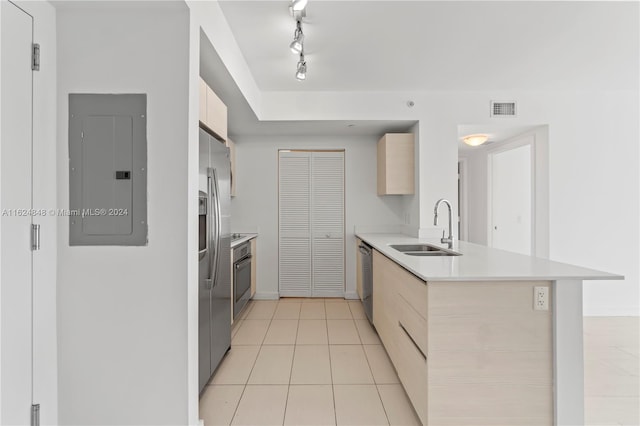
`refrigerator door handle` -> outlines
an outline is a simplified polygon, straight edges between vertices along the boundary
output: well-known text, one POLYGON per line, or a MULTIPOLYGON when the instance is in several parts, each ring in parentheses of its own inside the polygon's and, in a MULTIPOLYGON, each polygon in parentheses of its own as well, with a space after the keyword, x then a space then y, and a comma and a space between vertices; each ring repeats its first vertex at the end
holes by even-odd
POLYGON ((209 268, 207 276, 208 286, 207 284, 208 289, 211 289, 212 285, 214 267, 213 269, 213 261, 214 251, 211 243, 214 238, 213 229, 214 214, 212 197, 214 196, 213 191, 213 179, 211 169, 207 168, 207 190, 208 194, 207 199, 208 206, 207 207, 207 244, 209 261, 208 264, 209 268))
POLYGON ((218 182, 216 169, 212 168, 208 168, 208 176, 210 179, 210 190, 212 195, 212 199, 215 204, 215 209, 212 209, 215 216, 215 222, 214 226, 215 230, 215 237, 213 242, 215 249, 213 254, 214 258, 211 264, 210 276, 212 280, 212 288, 216 287, 218 279, 216 272, 218 270, 221 245, 221 211, 218 182))

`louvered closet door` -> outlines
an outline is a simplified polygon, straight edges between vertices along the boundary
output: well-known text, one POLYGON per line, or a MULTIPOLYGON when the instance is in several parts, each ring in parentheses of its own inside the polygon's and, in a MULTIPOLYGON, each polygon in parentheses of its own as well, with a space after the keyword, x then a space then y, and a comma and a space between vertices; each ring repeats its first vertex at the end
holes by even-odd
POLYGON ((311 202, 310 198, 311 184, 311 159, 309 153, 303 152, 280 152, 279 165, 279 288, 280 296, 286 296, 307 297, 311 296, 311 202))
POLYGON ((344 293, 344 152, 290 152, 282 151, 279 160, 279 286, 280 296, 342 297, 344 293))
POLYGON ((344 152, 313 152, 312 157, 311 179, 312 195, 312 295, 316 297, 344 297, 344 152))

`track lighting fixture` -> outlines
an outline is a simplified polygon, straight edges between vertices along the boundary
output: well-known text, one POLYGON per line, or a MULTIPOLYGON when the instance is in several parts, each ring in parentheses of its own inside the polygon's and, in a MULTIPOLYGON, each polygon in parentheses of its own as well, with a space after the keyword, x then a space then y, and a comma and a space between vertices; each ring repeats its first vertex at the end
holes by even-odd
POLYGON ((309 0, 291 0, 291 3, 289 7, 290 12, 296 22, 296 27, 293 40, 289 46, 291 51, 296 54, 299 54, 299 60, 296 69, 296 78, 301 81, 306 79, 306 75, 307 67, 304 55, 304 39, 305 37, 302 28, 302 20, 306 15, 306 7, 309 0))
POLYGON ((300 54, 303 50, 304 34, 302 30, 301 21, 297 19, 296 29, 294 34, 294 38, 290 46, 291 51, 296 54, 300 54))
POLYGON ((306 74, 307 68, 306 63, 303 52, 300 53, 300 58, 297 64, 297 67, 296 78, 301 81, 306 79, 306 74))

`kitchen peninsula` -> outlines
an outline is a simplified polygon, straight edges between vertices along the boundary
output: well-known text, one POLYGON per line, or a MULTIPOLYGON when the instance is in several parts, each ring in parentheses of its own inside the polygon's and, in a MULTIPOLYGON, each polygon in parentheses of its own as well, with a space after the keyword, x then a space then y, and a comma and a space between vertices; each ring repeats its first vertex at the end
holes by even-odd
POLYGON ((522 425, 584 424, 582 309, 582 280, 621 279, 621 276, 490 248, 457 240, 449 247, 438 240, 417 239, 398 234, 358 234, 358 238, 373 248, 373 322, 403 385, 422 423, 442 425, 490 425, 499 424, 522 425), (409 255, 391 246, 426 244, 452 250, 461 255, 409 255))

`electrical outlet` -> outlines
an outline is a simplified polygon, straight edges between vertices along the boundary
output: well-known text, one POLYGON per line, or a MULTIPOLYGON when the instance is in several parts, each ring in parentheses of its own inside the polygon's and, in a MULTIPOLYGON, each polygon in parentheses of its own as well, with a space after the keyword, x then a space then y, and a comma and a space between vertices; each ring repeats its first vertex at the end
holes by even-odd
POLYGON ((548 292, 549 288, 542 286, 536 286, 534 287, 533 310, 548 310, 548 292))

